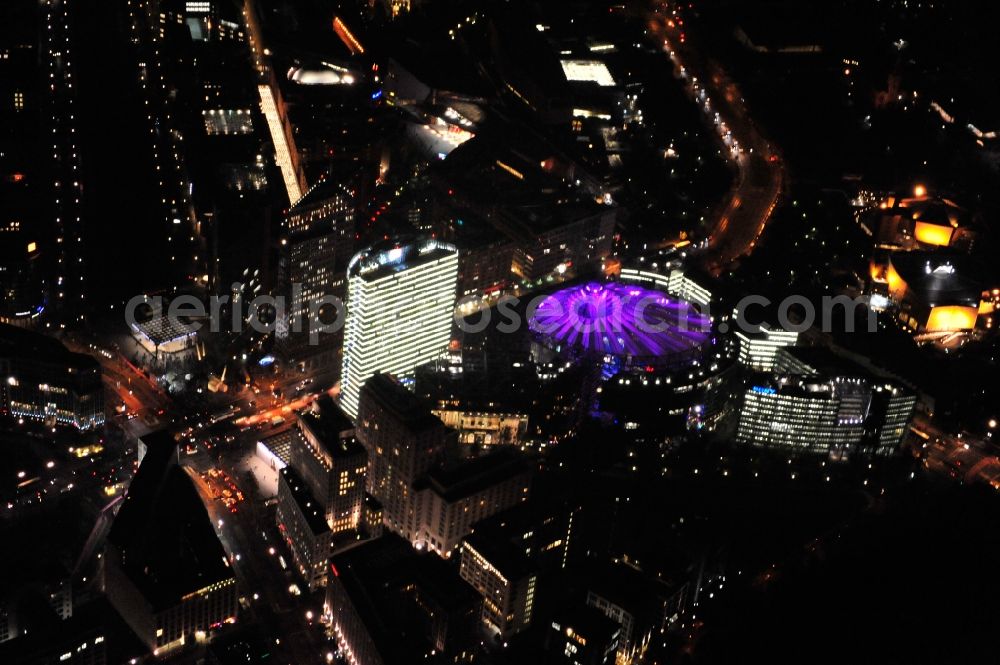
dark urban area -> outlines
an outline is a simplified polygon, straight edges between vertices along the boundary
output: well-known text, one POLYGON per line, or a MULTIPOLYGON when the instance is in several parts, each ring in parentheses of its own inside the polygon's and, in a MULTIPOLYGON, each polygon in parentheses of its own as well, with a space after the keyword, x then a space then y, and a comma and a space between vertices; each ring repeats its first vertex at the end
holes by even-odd
POLYGON ((1000 3, 975 0, 0 0, 0 665, 496 665, 965 664, 994 661, 1000 615, 1000 444, 1000 79, 995 45, 1000 3))

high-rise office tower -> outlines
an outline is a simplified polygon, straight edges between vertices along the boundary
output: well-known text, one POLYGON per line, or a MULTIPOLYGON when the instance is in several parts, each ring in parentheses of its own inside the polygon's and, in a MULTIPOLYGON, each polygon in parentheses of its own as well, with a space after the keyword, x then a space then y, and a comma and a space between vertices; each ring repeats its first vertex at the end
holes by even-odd
POLYGON ((354 214, 350 198, 343 188, 328 181, 322 181, 307 192, 287 213, 279 240, 277 280, 279 293, 286 299, 286 313, 276 321, 276 341, 279 349, 286 359, 313 368, 331 363, 339 345, 326 336, 311 338, 309 334, 312 318, 318 314, 328 323, 335 314, 331 306, 322 306, 331 295, 343 299, 346 294, 345 271, 354 247, 354 214), (318 340, 320 344, 310 345, 311 339, 318 340))
POLYGON ((348 296, 343 359, 341 405, 350 416, 357 416, 361 386, 377 372, 389 373, 404 380, 411 376, 416 367, 437 357, 447 346, 450 339, 457 284, 458 254, 454 246, 431 239, 405 243, 396 242, 371 248, 356 255, 348 266, 348 296))
POLYGON ((425 404, 404 387, 387 375, 377 374, 366 382, 361 394, 356 433, 369 454, 368 491, 382 504, 385 525, 411 542, 415 540, 419 525, 419 517, 414 496, 414 482, 439 464, 444 456, 450 434, 442 422, 432 414, 425 404))

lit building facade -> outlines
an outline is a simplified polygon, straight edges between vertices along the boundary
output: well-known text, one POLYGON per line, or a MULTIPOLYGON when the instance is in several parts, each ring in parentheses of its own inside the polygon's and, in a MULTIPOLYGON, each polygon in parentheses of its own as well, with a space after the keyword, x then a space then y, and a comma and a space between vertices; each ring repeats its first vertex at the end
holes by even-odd
POLYGON ((460 409, 437 409, 432 412, 447 426, 457 431, 459 443, 465 445, 475 445, 488 448, 497 445, 520 445, 527 431, 529 418, 527 414, 477 411, 468 411, 460 409))
POLYGON ((336 339, 320 338, 321 344, 310 345, 309 331, 315 316, 321 316, 323 321, 331 322, 336 314, 328 303, 331 296, 344 299, 346 292, 346 268, 354 247, 354 213, 351 198, 342 188, 323 181, 315 186, 289 210, 284 220, 282 236, 279 241, 277 279, 279 292, 286 300, 286 315, 276 320, 275 337, 278 349, 288 360, 309 365, 314 363, 331 364, 339 346, 336 339))
POLYGON ((779 349, 790 346, 794 346, 798 341, 799 333, 787 331, 772 327, 758 332, 745 332, 740 330, 735 333, 739 343, 739 352, 738 359, 741 364, 754 370, 767 372, 774 371, 776 357, 779 349))
POLYGON ((291 550, 296 566, 312 591, 327 583, 327 569, 329 558, 333 551, 333 534, 325 517, 322 504, 312 495, 302 477, 291 468, 287 467, 279 472, 279 481, 276 513, 279 531, 291 550))
POLYGON ((355 256, 348 268, 348 295, 342 370, 342 407, 351 417, 358 416, 358 403, 362 385, 377 372, 389 373, 400 378, 410 377, 417 366, 434 359, 445 350, 451 338, 457 283, 458 254, 454 246, 430 240, 372 248, 355 256))
POLYGON ((531 469, 519 453, 509 449, 502 449, 489 455, 446 468, 433 470, 414 484, 414 498, 417 529, 411 538, 418 548, 425 548, 447 559, 476 523, 528 500, 531 481, 531 469))
POLYGON ((534 612, 537 574, 519 560, 512 560, 502 555, 491 556, 486 546, 473 536, 462 543, 459 575, 483 597, 482 620, 487 630, 505 639, 522 632, 530 625, 534 612))
POLYGON ((757 447, 778 449, 783 451, 827 455, 831 460, 843 461, 855 455, 889 457, 898 449, 916 404, 916 394, 888 380, 856 375, 824 376, 812 374, 776 375, 746 390, 742 399, 736 436, 737 441, 757 447))
POLYGON ((841 403, 836 388, 831 382, 811 381, 797 381, 786 384, 754 386, 745 392, 736 437, 738 441, 760 447, 802 452, 826 454, 838 458, 844 455, 851 444, 861 439, 863 428, 861 422, 855 422, 854 413, 847 420, 841 420, 841 403))
POLYGON ((16 419, 35 420, 58 426, 72 427, 83 432, 103 426, 105 421, 103 384, 100 364, 91 356, 71 352, 58 341, 36 333, 0 323, 0 415, 16 419))
POLYGON ((385 526, 413 543, 418 532, 419 522, 413 486, 414 482, 440 463, 452 435, 439 419, 431 414, 429 408, 399 383, 385 374, 377 374, 366 382, 362 390, 358 413, 356 435, 368 453, 369 463, 367 482, 369 493, 381 504, 385 526))

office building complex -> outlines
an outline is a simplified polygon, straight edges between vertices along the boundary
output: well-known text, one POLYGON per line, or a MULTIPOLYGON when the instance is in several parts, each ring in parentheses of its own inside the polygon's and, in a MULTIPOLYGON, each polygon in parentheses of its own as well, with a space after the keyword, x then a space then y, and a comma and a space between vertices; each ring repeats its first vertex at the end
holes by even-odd
POLYGON ((277 516, 279 530, 292 552, 297 566, 312 590, 326 584, 329 558, 339 545, 358 540, 365 521, 365 485, 367 458, 365 450, 355 438, 353 425, 328 396, 317 401, 312 411, 301 413, 289 437, 289 465, 279 472, 277 516))
POLYGON ((70 351, 58 341, 37 333, 0 323, 0 415, 15 419, 40 421, 53 426, 66 426, 85 431, 101 427, 105 423, 104 400, 101 367, 93 357, 70 351))
POLYGON ((435 358, 447 347, 451 334, 457 282, 458 254, 453 246, 430 239, 406 244, 394 243, 369 249, 355 256, 348 267, 348 294, 342 377, 342 405, 347 414, 356 417, 361 386, 376 372, 386 372, 402 378, 410 377, 417 366, 435 358))
POLYGON ((916 394, 896 382, 876 375, 860 367, 853 368, 842 359, 832 364, 828 352, 820 349, 784 349, 779 353, 778 367, 790 372, 762 379, 744 392, 736 437, 738 441, 760 447, 829 455, 830 459, 843 460, 853 455, 891 456, 901 442, 916 402, 916 394))
POLYGON ((475 523, 527 500, 531 481, 531 469, 519 453, 511 449, 501 449, 496 452, 476 459, 433 470, 413 485, 417 528, 412 541, 420 548, 426 548, 446 558, 456 549, 462 537, 468 534, 475 523))
POLYGON ((450 438, 450 433, 441 421, 430 413, 425 404, 392 378, 383 374, 377 374, 366 382, 362 390, 357 420, 357 435, 369 455, 368 490, 383 506, 385 525, 411 542, 415 539, 419 526, 414 495, 413 483, 439 464, 443 457, 450 438))
POLYGON ((799 333, 786 331, 772 327, 768 327, 756 332, 737 331, 736 336, 739 342, 739 361, 742 365, 758 371, 773 371, 778 350, 784 347, 796 345, 799 333))
POLYGON ((328 181, 321 181, 307 192, 286 214, 278 247, 277 290, 285 299, 285 313, 276 320, 275 337, 279 351, 289 360, 308 368, 335 364, 337 340, 325 336, 315 340, 319 344, 311 344, 309 332, 317 317, 332 323, 337 313, 331 303, 331 297, 344 299, 346 295, 346 267, 353 251, 355 230, 353 204, 348 192, 328 181))

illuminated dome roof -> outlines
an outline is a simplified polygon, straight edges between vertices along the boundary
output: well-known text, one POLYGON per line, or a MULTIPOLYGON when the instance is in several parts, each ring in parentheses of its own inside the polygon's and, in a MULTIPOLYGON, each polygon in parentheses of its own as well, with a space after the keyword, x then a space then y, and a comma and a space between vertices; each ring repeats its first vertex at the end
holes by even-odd
POLYGON ((529 328, 548 346, 575 356, 614 357, 630 362, 662 367, 699 356, 711 337, 711 319, 689 303, 669 296, 662 292, 627 284, 590 282, 561 290, 547 297, 530 317, 529 328))

